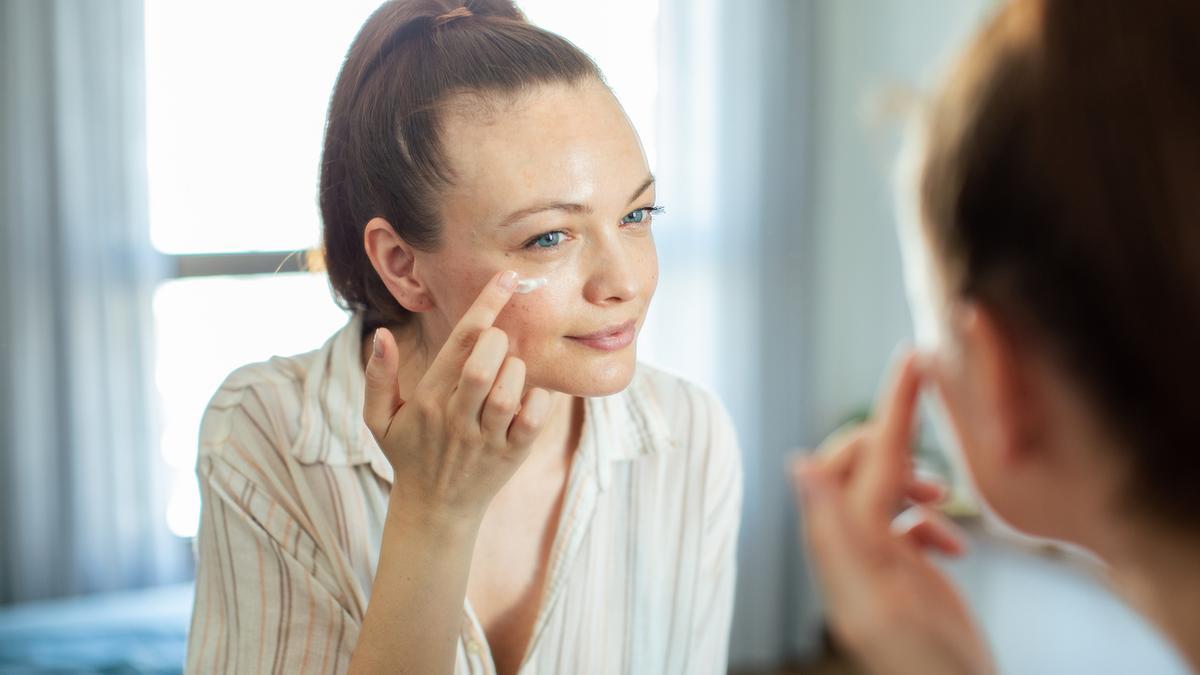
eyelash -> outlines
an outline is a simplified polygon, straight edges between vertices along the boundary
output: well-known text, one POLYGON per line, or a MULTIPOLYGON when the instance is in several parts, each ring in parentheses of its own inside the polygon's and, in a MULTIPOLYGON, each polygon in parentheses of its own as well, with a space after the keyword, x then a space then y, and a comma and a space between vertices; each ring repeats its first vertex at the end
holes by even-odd
MULTIPOLYGON (((654 216, 660 215, 665 212, 664 206, 654 205, 637 209, 623 216, 622 220, 630 215, 640 212, 645 212, 649 218, 637 223, 621 223, 624 225, 649 225, 652 221, 654 216)), ((522 247, 527 250, 535 250, 539 248, 543 250, 551 250, 558 247, 558 245, 550 247, 536 247, 537 242, 548 235, 557 234, 565 235, 567 232, 560 230, 555 230, 542 233, 535 236, 526 242, 522 247)))

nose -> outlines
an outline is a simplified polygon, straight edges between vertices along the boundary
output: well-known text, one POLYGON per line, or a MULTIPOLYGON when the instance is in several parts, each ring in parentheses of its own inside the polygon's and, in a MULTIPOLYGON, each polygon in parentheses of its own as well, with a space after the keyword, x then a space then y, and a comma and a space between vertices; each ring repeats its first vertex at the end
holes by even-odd
POLYGON ((610 305, 626 302, 637 297, 643 282, 639 273, 640 256, 645 254, 637 250, 637 242, 626 241, 618 230, 611 230, 590 241, 591 249, 588 253, 589 265, 589 275, 584 287, 585 300, 597 305, 610 305))

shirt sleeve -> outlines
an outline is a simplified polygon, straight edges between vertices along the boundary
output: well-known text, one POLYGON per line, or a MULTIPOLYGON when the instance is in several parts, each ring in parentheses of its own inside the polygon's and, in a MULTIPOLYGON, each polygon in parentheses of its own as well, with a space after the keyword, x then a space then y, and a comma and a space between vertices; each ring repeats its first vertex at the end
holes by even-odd
POLYGON ((360 625, 347 608, 351 606, 305 523, 303 512, 287 496, 288 472, 282 440, 270 431, 270 409, 254 396, 223 391, 216 396, 203 421, 197 472, 202 504, 199 530, 195 542, 197 565, 195 601, 188 639, 186 673, 338 673, 346 671, 360 625))
POLYGON ((705 476, 705 513, 703 541, 701 547, 701 585, 694 617, 692 643, 694 647, 691 672, 721 674, 727 673, 728 651, 735 593, 737 547, 743 491, 743 471, 740 451, 735 431, 725 407, 714 397, 709 396, 712 423, 710 455, 710 464, 705 476))

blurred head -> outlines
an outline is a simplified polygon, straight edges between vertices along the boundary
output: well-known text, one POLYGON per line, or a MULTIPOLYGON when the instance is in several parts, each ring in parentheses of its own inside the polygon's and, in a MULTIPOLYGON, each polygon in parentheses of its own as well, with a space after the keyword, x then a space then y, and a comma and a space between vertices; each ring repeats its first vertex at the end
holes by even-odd
POLYGON ((366 23, 349 51, 331 101, 320 186, 326 263, 334 289, 346 307, 363 315, 366 331, 382 326, 415 331, 427 345, 439 346, 490 278, 500 271, 514 270, 524 277, 547 277, 549 285, 528 295, 516 295, 495 324, 509 335, 512 353, 526 361, 528 384, 576 395, 606 395, 626 387, 635 367, 635 345, 618 346, 596 335, 638 331, 657 283, 657 259, 650 227, 655 198, 653 182, 637 134, 590 59, 565 39, 528 24, 510 0, 470 0, 464 7, 452 1, 404 0, 384 4, 366 23))
POLYGON ((907 230, 910 267, 929 259, 926 302, 939 330, 935 379, 977 487, 994 511, 1021 530, 1090 545, 1093 530, 1120 516, 1196 534, 1200 529, 1200 425, 1195 424, 1200 378, 1200 77, 1200 6, 1189 0, 1131 3, 1120 0, 1019 0, 1006 5, 969 47, 935 100, 925 126, 917 189, 920 225, 907 230))

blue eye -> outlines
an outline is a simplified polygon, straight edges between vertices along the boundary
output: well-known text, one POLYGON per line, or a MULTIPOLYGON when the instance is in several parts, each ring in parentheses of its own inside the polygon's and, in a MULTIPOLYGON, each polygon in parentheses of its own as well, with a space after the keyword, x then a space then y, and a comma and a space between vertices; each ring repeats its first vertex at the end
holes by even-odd
POLYGON ((557 247, 562 242, 563 234, 560 230, 542 234, 530 242, 528 246, 546 249, 557 247))
POLYGON ((625 225, 630 224, 642 224, 649 223, 653 216, 662 212, 662 207, 647 207, 639 209, 628 214, 621 219, 621 224, 625 225))

